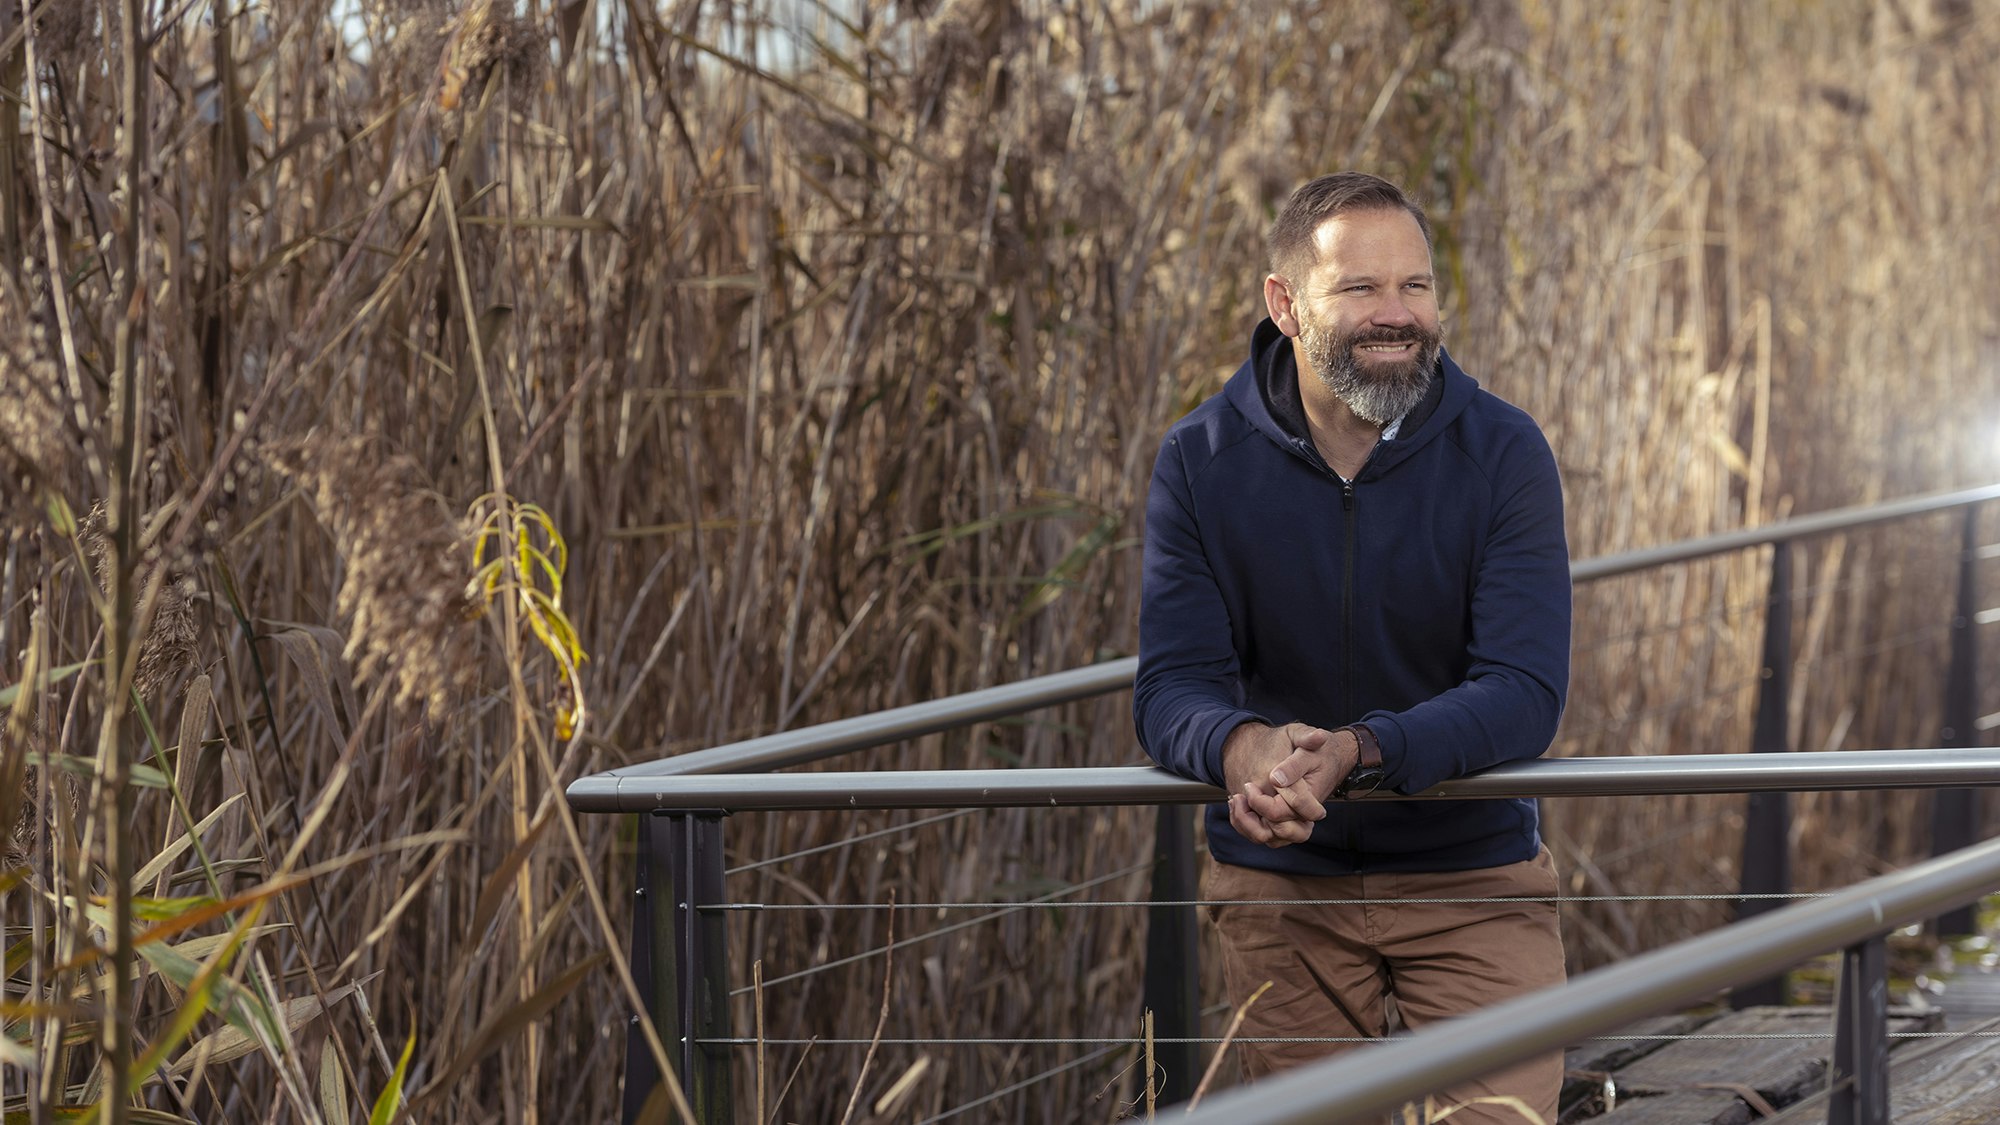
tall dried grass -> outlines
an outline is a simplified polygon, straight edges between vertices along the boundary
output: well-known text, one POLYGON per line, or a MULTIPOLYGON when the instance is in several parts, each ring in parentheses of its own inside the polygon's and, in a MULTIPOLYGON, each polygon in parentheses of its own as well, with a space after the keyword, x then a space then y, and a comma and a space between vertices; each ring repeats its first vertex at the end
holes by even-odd
MULTIPOLYGON (((1434 207, 1455 354, 1545 423, 1565 470, 1578 557, 2000 474, 1994 308, 1995 18, 1948 3, 1288 3, 1257 15, 1222 5, 951 0, 908 6, 365 3, 195 3, 140 50, 133 0, 0 14, 0 68, 32 127, 0 133, 0 298, 15 329, 0 353, 0 463, 9 484, 0 585, 0 679, 17 684, 5 730, 6 1108, 38 1120, 128 1082, 147 1106, 190 1119, 352 1119, 404 1092, 416 1120, 604 1120, 614 1116, 627 1000, 610 903, 629 885, 629 833, 565 815, 559 786, 577 773, 1066 667, 1134 646, 1137 510, 1158 433, 1234 368, 1256 305, 1260 230, 1283 191, 1318 169, 1367 166, 1411 184, 1434 207), (498 530, 504 564, 474 582, 479 526, 498 530), (122 911, 166 930, 120 942, 122 911), (108 539, 79 518, 103 500, 108 539)), ((1742 748, 1755 687, 1765 561, 1749 555, 1581 591, 1578 677, 1562 753, 1742 748)), ((1941 520, 1804 548, 1794 726, 1800 747, 1924 744, 1934 737, 1951 530, 1941 520)), ((889 1038, 1125 1036, 1136 1027, 1137 913, 1034 909, 904 948, 891 973, 889 1038)), ((1143 898, 1145 813, 1014 811, 968 815, 733 877, 732 898, 775 904, 1022 899, 1086 878, 1101 897, 1143 898)), ((861 1047, 772 1044, 765 1065, 784 1120, 832 1120, 924 1065, 885 1116, 938 1112, 1088 1053, 1083 1047, 882 1045, 855 1102, 861 1047)), ((1694 799, 1551 805, 1550 836, 1580 891, 1728 890, 1738 802, 1694 799)), ((881 912, 759 911, 735 924, 738 979, 761 959, 770 1038, 870 1038, 881 997, 880 961, 775 983, 883 940, 881 912)), ((1118 698, 872 754, 908 768, 1134 761, 1118 698)), ((1831 885, 1922 848, 1915 798, 1853 795, 1800 800, 1801 879, 1831 885)), ((1108 1119, 1130 1094, 1117 1051, 973 1110, 988 1120, 1108 1119)), ((1716 910, 1628 904, 1572 912, 1572 955, 1587 965, 1722 919, 1716 910)), ((731 847, 753 860, 833 841, 899 816, 739 817, 731 847)), ((895 932, 915 935, 964 915, 907 909, 895 932)))

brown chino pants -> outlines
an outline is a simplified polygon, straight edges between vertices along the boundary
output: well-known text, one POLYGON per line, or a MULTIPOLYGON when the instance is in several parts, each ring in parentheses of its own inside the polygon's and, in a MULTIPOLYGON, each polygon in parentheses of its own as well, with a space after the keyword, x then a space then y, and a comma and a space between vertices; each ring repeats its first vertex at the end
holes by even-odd
MULTIPOLYGON (((1389 1033, 1386 1000, 1393 997, 1402 1024, 1412 1029, 1563 981, 1565 975, 1556 904, 1548 900, 1558 893, 1552 857, 1545 846, 1535 858, 1511 865, 1459 872, 1307 877, 1209 862, 1207 899, 1229 901, 1207 909, 1221 936, 1225 982, 1233 1005, 1239 1005, 1267 980, 1274 983, 1248 1011, 1238 1040, 1326 1037, 1380 1038, 1389 1033), (1308 905, 1265 905, 1243 900, 1306 900, 1308 905), (1430 899, 1478 899, 1473 902, 1437 903, 1430 899)), ((1534 1122, 1510 1105, 1470 1100, 1516 1097, 1548 1125, 1555 1125, 1563 1061, 1558 1052, 1438 1094, 1438 1107, 1462 1106, 1449 1116, 1450 1125, 1534 1122)), ((1347 1049, 1345 1043, 1238 1042, 1239 1059, 1246 1082, 1347 1049)))

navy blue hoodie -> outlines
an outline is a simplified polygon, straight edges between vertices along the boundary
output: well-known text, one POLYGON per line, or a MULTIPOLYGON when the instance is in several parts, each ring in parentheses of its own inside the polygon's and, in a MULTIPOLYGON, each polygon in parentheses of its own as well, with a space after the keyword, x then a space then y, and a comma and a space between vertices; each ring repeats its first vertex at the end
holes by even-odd
MULTIPOLYGON (((1242 721, 1334 727, 1364 721, 1381 743, 1388 788, 1408 794, 1503 761, 1538 757, 1553 740, 1567 689, 1572 595, 1559 478, 1550 448, 1531 417, 1487 392, 1442 353, 1426 399, 1406 417, 1397 438, 1379 443, 1351 484, 1330 471, 1308 437, 1290 340, 1266 319, 1253 334, 1251 356, 1222 391, 1173 426, 1160 448, 1148 496, 1135 720, 1141 743, 1160 765, 1183 776, 1223 786, 1222 746, 1242 721)), ((1245 839, 1230 826, 1224 804, 1208 807, 1207 832, 1212 852, 1223 862, 1302 874, 1474 869, 1529 859, 1540 845, 1533 800, 1332 802, 1308 842, 1274 850, 1245 839)))

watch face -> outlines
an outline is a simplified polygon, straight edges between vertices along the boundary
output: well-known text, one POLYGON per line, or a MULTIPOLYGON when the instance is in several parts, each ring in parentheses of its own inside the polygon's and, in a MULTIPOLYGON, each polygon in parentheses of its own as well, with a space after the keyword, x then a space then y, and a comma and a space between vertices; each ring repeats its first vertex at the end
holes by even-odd
POLYGON ((1380 767, 1364 767, 1353 769, 1336 789, 1335 795, 1343 798, 1353 794, 1357 795, 1370 793, 1381 784, 1387 773, 1380 767))

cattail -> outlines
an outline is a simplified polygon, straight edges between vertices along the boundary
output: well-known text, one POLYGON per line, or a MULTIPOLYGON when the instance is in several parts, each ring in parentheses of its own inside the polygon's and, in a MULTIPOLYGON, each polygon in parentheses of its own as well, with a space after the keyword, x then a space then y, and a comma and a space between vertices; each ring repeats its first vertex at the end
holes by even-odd
POLYGON ((442 717, 453 691, 470 683, 472 638, 465 635, 470 606, 465 586, 470 554, 469 538, 437 494, 425 487, 421 470, 412 457, 391 451, 376 437, 315 435, 284 440, 267 447, 269 463, 299 486, 331 538, 345 565, 335 604, 336 612, 350 618, 345 658, 354 661, 357 682, 387 676, 394 684, 397 705, 421 704, 431 719, 442 717))
POLYGON ((192 577, 186 570, 170 569, 163 578, 152 620, 141 644, 135 686, 142 696, 151 698, 177 675, 194 664, 196 657, 196 628, 193 596, 197 589, 192 577))
POLYGON ((513 17, 499 10, 493 0, 472 0, 461 12, 450 35, 443 63, 442 109, 451 110, 462 104, 477 104, 489 82, 505 81, 510 98, 518 107, 532 93, 547 55, 548 37, 533 20, 513 17))
POLYGON ((23 525, 38 518, 41 489, 52 488, 63 495, 74 492, 80 483, 82 458, 73 423, 67 414, 68 398, 41 323, 7 293, 0 290, 0 317, 14 327, 0 339, 0 482, 8 496, 0 520, 23 525))
MULTIPOLYGON (((154 697, 160 688, 194 663, 196 656, 196 627, 193 601, 196 590, 189 561, 180 560, 162 570, 161 560, 150 554, 140 559, 133 570, 132 587, 135 600, 143 596, 158 575, 160 588, 150 624, 139 640, 139 656, 134 687, 143 696, 154 697)), ((95 502, 78 530, 101 589, 109 593, 112 578, 108 546, 109 522, 106 506, 102 500, 95 502)))
POLYGON ((39 55, 44 59, 51 59, 62 65, 74 62, 95 44, 97 28, 96 9, 91 5, 79 2, 48 5, 37 15, 36 28, 39 55))

